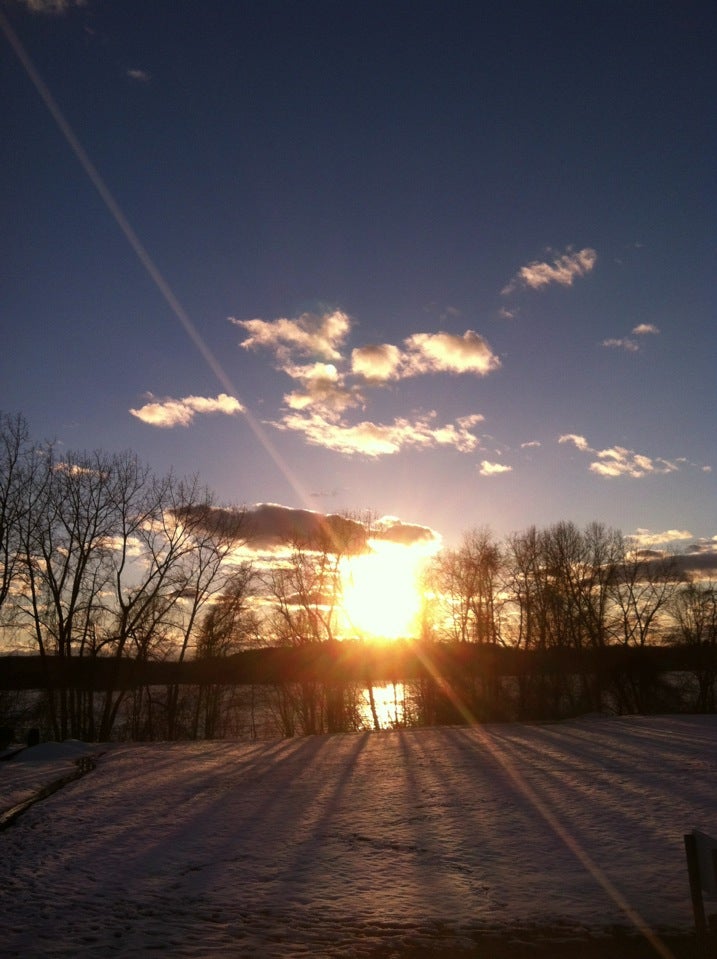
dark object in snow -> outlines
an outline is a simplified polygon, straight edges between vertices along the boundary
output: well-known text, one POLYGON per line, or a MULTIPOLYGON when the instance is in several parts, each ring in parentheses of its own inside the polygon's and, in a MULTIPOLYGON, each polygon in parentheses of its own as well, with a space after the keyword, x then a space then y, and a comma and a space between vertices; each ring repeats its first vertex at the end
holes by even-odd
POLYGON ((717 897, 717 840, 697 830, 693 830, 690 834, 684 836, 691 896, 692 902, 699 959, 707 958, 710 954, 708 943, 708 928, 702 895, 706 894, 711 898, 717 897))

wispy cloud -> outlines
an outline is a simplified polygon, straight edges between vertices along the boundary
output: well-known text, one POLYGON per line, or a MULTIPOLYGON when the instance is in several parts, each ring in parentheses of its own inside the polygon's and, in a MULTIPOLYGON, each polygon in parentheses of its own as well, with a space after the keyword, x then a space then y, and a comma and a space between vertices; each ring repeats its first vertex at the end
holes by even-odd
POLYGON ((437 425, 435 411, 412 420, 408 418, 397 418, 391 423, 377 423, 367 420, 354 424, 346 423, 340 417, 314 411, 307 414, 289 413, 272 424, 278 429, 302 433, 309 443, 350 455, 361 455, 373 458, 395 454, 406 448, 419 448, 452 447, 461 452, 472 452, 479 444, 479 440, 470 430, 484 418, 479 414, 458 418, 455 422, 437 425))
POLYGON ((639 346, 637 342, 627 337, 623 338, 608 338, 602 341, 602 346, 608 348, 622 349, 628 352, 635 352, 639 351, 639 346))
POLYGON ((219 413, 233 415, 242 412, 244 408, 235 397, 223 393, 214 398, 190 396, 179 399, 167 398, 160 400, 149 394, 150 402, 138 409, 128 410, 133 416, 150 425, 162 428, 172 428, 176 426, 188 426, 197 414, 206 414, 219 413))
POLYGON ((150 74, 145 70, 134 68, 128 68, 126 71, 126 76, 133 81, 140 83, 148 83, 151 78, 150 74))
MULTIPOLYGON (((602 346, 609 348, 615 348, 622 349, 629 352, 637 352, 641 349, 637 341, 629 337, 623 337, 621 338, 608 338, 602 341, 602 346)), ((631 330, 633 336, 655 335, 659 335, 660 331, 658 327, 653 324, 645 323, 640 323, 631 330)))
POLYGON ((556 284, 566 287, 572 286, 575 279, 587 275, 594 267, 597 260, 597 252, 591 248, 586 248, 574 253, 569 247, 563 254, 555 255, 550 262, 533 261, 525 266, 521 267, 515 275, 501 291, 503 295, 507 295, 520 288, 541 289, 552 284, 556 284))
POLYGON ((513 467, 497 463, 492 463, 487 460, 482 460, 479 471, 481 476, 487 477, 499 475, 512 471, 513 467))
POLYGON ((528 441, 521 444, 521 448, 524 449, 537 448, 541 447, 540 441, 534 441, 528 441))
POLYGON ((44 14, 61 14, 66 12, 72 8, 80 8, 86 6, 87 0, 19 0, 20 3, 33 13, 44 14))
POLYGON ((666 474, 675 472, 679 469, 678 462, 668 460, 660 457, 654 458, 625 448, 621 446, 615 446, 601 450, 592 449, 585 437, 574 434, 564 434, 559 437, 558 442, 562 444, 569 443, 573 445, 582 452, 589 453, 597 458, 589 466, 590 471, 605 477, 627 476, 633 478, 641 478, 653 474, 666 474))

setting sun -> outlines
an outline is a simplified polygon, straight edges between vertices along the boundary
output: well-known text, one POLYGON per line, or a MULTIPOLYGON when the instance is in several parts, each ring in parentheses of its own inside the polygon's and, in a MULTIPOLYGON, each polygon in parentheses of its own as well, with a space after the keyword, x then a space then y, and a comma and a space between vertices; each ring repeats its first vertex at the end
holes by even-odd
POLYGON ((344 574, 343 605, 350 628, 382 638, 395 638, 415 635, 421 602, 419 583, 420 568, 425 558, 420 551, 400 545, 378 542, 373 544, 372 552, 350 559, 344 574))

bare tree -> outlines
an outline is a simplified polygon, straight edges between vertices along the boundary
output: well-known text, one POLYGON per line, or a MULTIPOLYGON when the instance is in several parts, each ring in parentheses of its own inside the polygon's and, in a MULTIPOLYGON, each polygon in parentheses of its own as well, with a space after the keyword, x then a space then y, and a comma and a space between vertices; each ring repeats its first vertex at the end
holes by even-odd
MULTIPOLYGON (((324 523, 320 533, 310 542, 295 539, 290 555, 270 569, 263 580, 273 611, 270 628, 279 645, 299 647, 325 644, 329 660, 338 661, 338 635, 343 584, 343 566, 345 557, 365 548, 365 534, 359 523, 343 518, 340 522, 324 523)), ((347 698, 349 688, 338 675, 324 685, 313 679, 304 679, 299 685, 294 704, 298 713, 298 725, 302 732, 312 734, 326 730, 330 732, 344 731, 349 723, 352 710, 347 698)), ((290 703, 283 701, 279 712, 283 718, 289 711, 290 703)), ((282 697, 293 696, 292 690, 285 688, 280 691, 282 697)))
MULTIPOLYGON (((153 636, 160 638, 167 629, 172 637, 171 657, 182 661, 186 655, 200 612, 215 590, 221 590, 224 562, 232 545, 231 538, 211 522, 211 496, 195 479, 188 482, 179 481, 171 474, 158 480, 133 458, 122 462, 122 476, 117 503, 117 525, 111 558, 111 585, 108 589, 108 620, 106 626, 108 649, 116 665, 115 678, 122 660, 139 630, 151 641, 153 636)), ((123 694, 112 680, 106 689, 99 732, 100 739, 109 738, 123 694)), ((172 739, 176 732, 178 690, 172 687, 167 694, 167 736, 172 739)))
MULTIPOLYGON (((221 592, 211 604, 203 617, 198 636, 195 656, 197 660, 207 659, 211 660, 220 659, 257 644, 259 640, 259 623, 252 601, 255 594, 254 582, 255 576, 252 564, 244 562, 232 571, 221 592)), ((240 708, 235 687, 210 683, 200 685, 196 697, 192 730, 192 738, 198 738, 200 731, 204 739, 221 738, 226 734, 228 715, 240 708)), ((254 706, 255 689, 252 685, 250 693, 251 734, 256 734, 254 706)))
POLYGON ((12 416, 0 411, 0 613, 23 573, 23 555, 21 531, 33 501, 27 495, 33 458, 28 425, 23 416, 19 414, 12 416))
POLYGON ((665 614, 670 605, 679 580, 675 558, 669 555, 658 555, 640 548, 628 538, 623 545, 622 556, 610 586, 610 597, 614 611, 611 633, 615 641, 624 646, 642 648, 659 642, 663 639, 667 623, 665 614))
POLYGON ((698 687, 697 710, 703 712, 715 712, 717 705, 717 669, 715 665, 715 653, 717 649, 717 585, 712 581, 702 581, 693 579, 672 593, 670 607, 677 629, 677 640, 682 643, 695 649, 697 654, 694 672, 698 687))
POLYGON ((479 528, 466 533, 459 548, 442 550, 433 561, 431 574, 433 590, 443 611, 443 634, 455 642, 473 642, 481 644, 496 644, 500 639, 500 629, 498 611, 499 577, 502 565, 501 548, 488 528, 479 528))
MULTIPOLYGON (((111 574, 110 560, 116 519, 115 502, 118 479, 112 458, 101 453, 68 456, 58 462, 51 447, 37 457, 28 493, 29 503, 21 529, 26 590, 20 605, 30 620, 39 652, 44 662, 51 654, 64 662, 96 651, 96 628, 104 603, 103 596, 111 574)), ((62 683, 56 695, 49 686, 50 716, 56 738, 86 734, 82 696, 62 683)))

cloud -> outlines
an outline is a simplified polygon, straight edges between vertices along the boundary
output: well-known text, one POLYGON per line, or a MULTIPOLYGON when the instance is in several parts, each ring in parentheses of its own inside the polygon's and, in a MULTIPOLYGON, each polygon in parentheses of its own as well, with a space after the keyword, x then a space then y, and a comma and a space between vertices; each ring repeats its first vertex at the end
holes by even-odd
POLYGON ((415 334, 404 341, 408 351, 404 359, 406 375, 433 372, 472 373, 483 376, 501 366, 500 360, 492 351, 486 340, 480 334, 468 329, 462 336, 443 332, 434 334, 426 333, 415 334))
POLYGON ((566 252, 553 258, 551 263, 546 262, 534 261, 520 268, 516 274, 504 288, 501 292, 505 295, 509 294, 520 288, 541 289, 552 284, 556 284, 566 287, 572 286, 575 277, 582 277, 592 271, 597 260, 597 252, 591 248, 585 248, 577 252, 572 252, 569 247, 566 252))
POLYGON ((590 470, 602 476, 613 477, 625 475, 635 478, 641 478, 650 474, 662 474, 674 472, 678 469, 677 465, 664 459, 654 460, 650 457, 618 446, 597 452, 598 460, 590 464, 590 470))
POLYGON ((591 451, 588 443, 585 437, 574 434, 565 434, 560 436, 558 441, 560 444, 571 443, 575 445, 578 450, 585 451, 591 451))
POLYGON ((482 460, 480 467, 480 475, 486 477, 499 475, 504 473, 511 472, 513 468, 499 463, 492 463, 487 460, 482 460))
POLYGON ((640 349, 638 343, 629 338, 609 338, 604 340, 603 340, 601 346, 609 348, 615 348, 622 349, 629 352, 636 352, 640 349))
POLYGON ((126 70, 126 76, 132 80, 141 83, 148 83, 151 78, 149 73, 141 69, 131 68, 126 70))
POLYGON ((653 533, 648 529, 642 528, 638 528, 629 538, 635 542, 641 547, 646 548, 678 541, 690 540, 694 537, 690 531, 673 529, 657 533, 653 533))
POLYGON ((384 516, 371 526, 370 536, 371 540, 382 540, 406 546, 413 546, 419 544, 433 544, 438 546, 442 539, 440 534, 428 527, 405 523, 395 516, 384 516))
MULTIPOLYGON (((368 382, 379 383, 434 372, 471 373, 483 376, 501 366, 501 362, 485 339, 474 331, 468 330, 462 335, 445 332, 414 334, 404 340, 404 351, 392 344, 371 344, 356 348, 351 352, 350 369, 352 374, 368 382)), ((239 320, 229 317, 230 321, 246 330, 250 334, 240 345, 245 349, 266 348, 272 350, 280 363, 280 368, 290 376, 302 378, 301 367, 296 367, 291 355, 314 356, 331 363, 343 363, 344 358, 340 350, 351 329, 351 319, 341 311, 319 315, 306 313, 295 319, 280 318, 272 321, 259 319, 239 320)))
POLYGON ((379 539, 408 546, 420 543, 438 543, 441 536, 428 527, 405 523, 396 517, 385 517, 367 525, 359 519, 335 513, 327 514, 310 510, 293 508, 271 503, 261 503, 249 508, 195 507, 194 512, 201 511, 199 517, 208 529, 221 532, 252 551, 282 551, 295 547, 320 550, 361 552, 368 547, 369 539, 379 539))
POLYGON ((214 398, 208 398, 196 396, 190 396, 179 399, 168 398, 161 400, 157 400, 149 393, 148 398, 152 401, 137 409, 129 409, 130 414, 150 425, 162 428, 172 428, 176 426, 188 426, 197 414, 221 413, 231 415, 242 412, 244 408, 235 397, 223 393, 214 398))
POLYGON ((360 376, 369 381, 387 381, 400 378, 402 359, 401 351, 395 345, 387 344, 364 346, 353 350, 351 356, 351 367, 354 374, 360 376))
POLYGON ((288 375, 302 383, 303 391, 294 391, 284 396, 284 402, 290 409, 301 410, 317 407, 328 411, 342 412, 349 408, 363 404, 363 397, 357 390, 343 388, 343 378, 333 364, 316 363, 308 365, 285 365, 284 370, 288 375))
MULTIPOLYGON (((621 338, 610 338, 603 340, 601 345, 608 348, 618 348, 630 352, 638 352, 640 348, 639 344, 633 339, 629 337, 621 338)), ((659 335, 659 328, 652 324, 642 323, 635 326, 632 330, 633 336, 654 335, 659 335)))
POLYGON ((677 471, 679 467, 677 462, 667 460, 663 458, 653 458, 619 446, 598 450, 591 448, 585 437, 574 434, 564 434, 559 437, 558 443, 571 443, 580 451, 592 454, 598 458, 589 465, 590 471, 606 477, 628 476, 632 478, 640 478, 652 474, 665 474, 677 471))
POLYGON ((258 347, 273 349, 280 361, 285 362, 293 350, 304 356, 316 356, 329 361, 337 361, 341 359, 341 354, 338 349, 343 343, 351 328, 351 319, 343 311, 337 311, 321 314, 305 313, 294 319, 280 318, 269 322, 261 319, 240 320, 230 317, 230 322, 247 330, 250 335, 240 345, 245 349, 254 349, 258 347))
POLYGON ((407 378, 423 374, 444 372, 458 374, 470 373, 483 376, 501 367, 501 362, 482 335, 468 329, 463 335, 442 332, 434 333, 416 333, 404 340, 404 351, 391 344, 372 345, 355 349, 352 353, 352 372, 369 381, 382 382, 407 378))
POLYGON ((523 449, 538 448, 542 445, 540 441, 528 441, 521 444, 521 448, 523 449))
POLYGON ((402 346, 387 343, 362 346, 352 349, 349 360, 344 357, 341 350, 351 328, 351 320, 344 312, 336 311, 322 316, 307 313, 295 319, 231 321, 249 334, 241 344, 244 349, 267 348, 274 353, 280 370, 301 385, 283 396, 284 410, 278 419, 269 422, 277 429, 302 433, 307 442, 351 455, 356 454, 372 457, 391 455, 405 448, 428 448, 448 446, 463 452, 473 451, 479 443, 471 429, 484 418, 477 413, 437 426, 435 411, 415 418, 399 417, 388 423, 378 423, 368 419, 355 423, 344 418, 348 410, 366 407, 366 389, 428 373, 470 374, 483 376, 500 367, 501 362, 481 335, 469 329, 463 335, 446 332, 413 334, 404 340, 402 346), (296 355, 318 357, 311 363, 296 362, 296 355))
POLYGON ((73 8, 80 8, 86 6, 87 0, 19 0, 30 12, 41 14, 53 14, 57 15, 62 14, 73 8))
POLYGON ((632 540, 640 547, 640 556, 658 563, 667 559, 677 573, 694 581, 714 582, 717 575, 717 537, 698 539, 676 552, 671 544, 694 538, 688 530, 668 530, 661 533, 654 533, 645 529, 639 529, 628 538, 632 540))
POLYGON ((273 424, 277 429, 295 431, 303 434, 308 442, 349 455, 361 455, 373 458, 397 453, 405 448, 433 448, 441 446, 452 447, 462 452, 471 452, 480 443, 470 429, 483 418, 478 414, 460 418, 456 422, 439 426, 435 425, 436 412, 429 413, 412 421, 407 418, 397 418, 391 423, 385 424, 363 421, 352 425, 344 422, 338 417, 313 411, 307 415, 289 413, 273 424))

